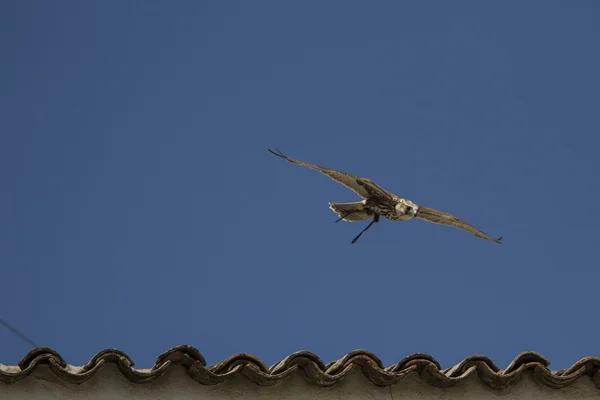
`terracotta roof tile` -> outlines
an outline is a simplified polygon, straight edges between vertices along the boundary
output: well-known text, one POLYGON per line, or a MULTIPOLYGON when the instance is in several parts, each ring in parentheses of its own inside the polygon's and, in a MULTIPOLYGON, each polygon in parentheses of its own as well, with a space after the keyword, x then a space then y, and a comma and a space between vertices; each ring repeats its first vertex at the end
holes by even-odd
POLYGON ((295 352, 269 368, 258 358, 250 354, 240 353, 212 366, 207 366, 204 357, 197 349, 186 345, 173 348, 160 355, 152 368, 147 370, 133 369, 134 363, 127 354, 114 348, 101 351, 82 367, 70 366, 55 350, 45 347, 37 348, 28 353, 17 367, 0 365, 0 382, 13 383, 25 378, 40 365, 47 365, 58 378, 71 383, 82 383, 91 377, 107 363, 115 364, 126 378, 135 383, 146 383, 154 380, 175 364, 185 367, 190 377, 202 385, 215 385, 226 381, 233 376, 241 374, 258 385, 272 385, 296 373, 303 373, 311 383, 324 387, 333 386, 342 379, 350 370, 358 368, 369 381, 378 386, 393 385, 411 374, 416 374, 428 384, 438 387, 450 387, 474 374, 483 383, 493 389, 505 389, 520 378, 525 371, 531 371, 534 379, 544 386, 559 389, 570 385, 579 379, 591 379, 600 390, 600 357, 585 357, 567 369, 552 372, 548 368, 550 361, 536 352, 520 353, 503 371, 485 356, 470 356, 452 368, 442 369, 435 359, 425 354, 413 354, 386 368, 378 357, 368 351, 358 350, 349 353, 340 359, 326 364, 315 355, 306 351, 295 352))

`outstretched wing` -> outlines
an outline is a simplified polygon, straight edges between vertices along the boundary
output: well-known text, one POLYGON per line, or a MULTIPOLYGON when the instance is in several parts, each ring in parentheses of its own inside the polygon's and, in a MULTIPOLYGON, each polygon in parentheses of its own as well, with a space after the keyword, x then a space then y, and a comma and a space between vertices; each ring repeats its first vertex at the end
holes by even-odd
POLYGON ((354 175, 304 162, 293 159, 286 156, 278 150, 276 152, 268 148, 269 152, 289 162, 313 169, 317 170, 352 190, 365 199, 376 194, 387 197, 392 195, 370 180, 366 178, 359 177, 354 175))
POLYGON ((416 217, 422 219, 435 223, 453 226, 466 230, 478 237, 492 241, 501 244, 502 237, 495 239, 486 234, 473 226, 450 214, 441 211, 426 207, 420 206, 416 217))

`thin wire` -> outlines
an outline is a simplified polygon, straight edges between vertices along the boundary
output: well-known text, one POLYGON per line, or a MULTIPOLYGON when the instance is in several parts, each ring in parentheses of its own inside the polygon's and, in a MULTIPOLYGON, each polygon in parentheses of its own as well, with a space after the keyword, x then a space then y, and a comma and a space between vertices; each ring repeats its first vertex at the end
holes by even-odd
POLYGON ((0 325, 2 325, 8 329, 10 331, 19 337, 24 341, 28 343, 32 346, 36 348, 39 347, 34 341, 29 338, 24 334, 15 328, 7 322, 1 318, 0 319, 0 325))

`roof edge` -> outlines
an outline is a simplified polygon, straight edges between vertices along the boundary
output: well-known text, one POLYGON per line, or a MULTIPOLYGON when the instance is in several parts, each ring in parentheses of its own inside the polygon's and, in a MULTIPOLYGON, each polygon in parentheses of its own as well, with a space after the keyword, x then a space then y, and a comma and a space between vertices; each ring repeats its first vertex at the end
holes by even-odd
POLYGON ((269 367, 258 358, 245 352, 237 354, 209 367, 200 351, 189 345, 179 345, 159 355, 154 366, 148 370, 135 369, 133 360, 124 352, 117 349, 106 349, 99 352, 82 367, 69 366, 58 352, 48 347, 39 347, 30 351, 15 368, 0 365, 0 382, 15 383, 27 377, 39 366, 47 365, 56 376, 65 382, 81 383, 92 377, 107 363, 116 364, 123 375, 133 383, 145 383, 153 381, 174 365, 182 366, 187 369, 190 378, 203 385, 213 385, 222 383, 237 375, 241 374, 254 383, 262 386, 274 384, 301 370, 310 382, 321 387, 335 386, 351 369, 359 368, 367 379, 376 386, 387 386, 397 383, 409 375, 415 374, 432 386, 443 388, 452 387, 473 374, 484 384, 495 391, 505 389, 521 378, 524 372, 531 371, 535 381, 544 386, 554 389, 566 388, 583 377, 591 378, 596 387, 600 390, 600 357, 584 357, 565 370, 551 371, 547 368, 551 362, 541 354, 534 352, 524 352, 516 356, 506 369, 502 370, 485 356, 475 355, 468 357, 453 367, 443 370, 434 358, 426 354, 413 354, 386 368, 377 356, 367 350, 356 350, 335 361, 325 364, 313 353, 306 351, 298 351, 269 367))

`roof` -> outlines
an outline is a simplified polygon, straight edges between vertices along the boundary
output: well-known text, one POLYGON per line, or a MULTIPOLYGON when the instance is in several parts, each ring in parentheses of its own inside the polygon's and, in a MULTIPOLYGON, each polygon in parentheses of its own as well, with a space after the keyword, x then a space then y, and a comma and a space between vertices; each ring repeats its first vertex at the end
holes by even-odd
POLYGON ((237 354, 215 365, 208 366, 202 354, 194 347, 183 345, 173 348, 160 355, 152 369, 134 369, 134 363, 128 355, 117 349, 102 350, 83 366, 79 367, 68 365, 58 352, 50 348, 40 347, 29 352, 16 367, 0 365, 0 382, 15 383, 27 377, 40 366, 47 366, 56 377, 68 383, 79 384, 89 379, 108 364, 116 364, 120 372, 133 383, 145 383, 153 381, 176 365, 183 366, 191 379, 203 385, 216 385, 241 374, 257 385, 265 386, 272 385, 297 373, 303 373, 310 383, 322 387, 333 386, 353 369, 360 369, 362 373, 374 386, 388 386, 399 382, 408 376, 415 374, 428 384, 436 387, 445 388, 451 387, 473 375, 491 389, 505 389, 520 379, 526 371, 532 372, 533 379, 543 386, 555 389, 566 387, 581 379, 591 379, 596 388, 600 389, 600 357, 587 357, 580 360, 567 369, 552 372, 548 368, 550 361, 539 353, 525 352, 520 354, 502 371, 489 358, 477 355, 469 357, 451 368, 443 369, 433 357, 425 354, 413 354, 388 367, 384 367, 379 358, 370 352, 362 350, 353 351, 338 360, 325 364, 315 355, 306 351, 300 351, 292 354, 270 367, 253 355, 244 353, 237 354))

